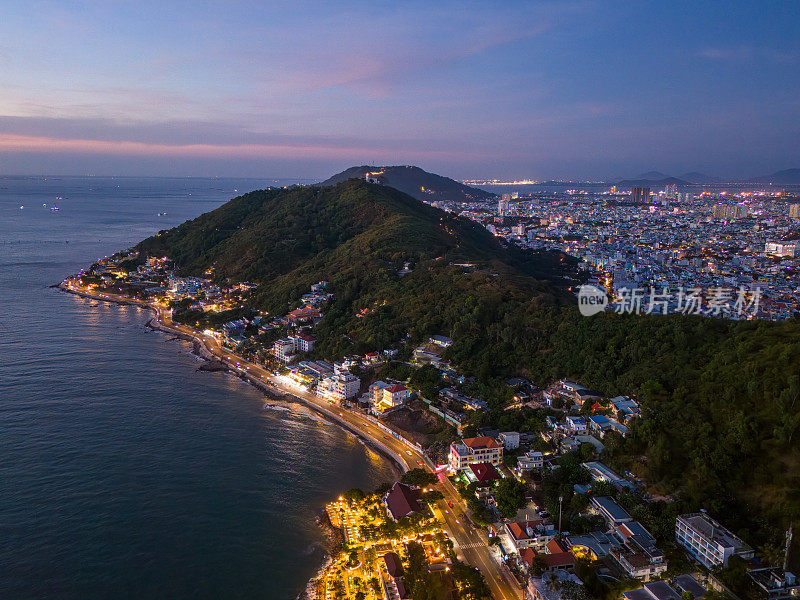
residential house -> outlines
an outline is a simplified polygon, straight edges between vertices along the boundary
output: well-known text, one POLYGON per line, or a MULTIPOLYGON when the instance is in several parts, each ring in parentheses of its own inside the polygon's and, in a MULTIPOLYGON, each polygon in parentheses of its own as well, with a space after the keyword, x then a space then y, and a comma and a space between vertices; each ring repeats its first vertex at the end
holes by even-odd
POLYGON ((505 523, 504 528, 515 550, 519 553, 524 549, 532 547, 536 547, 543 549, 547 543, 555 537, 556 532, 554 527, 550 525, 546 525, 541 519, 527 521, 513 522, 505 523))
POLYGON ((673 586, 679 593, 688 592, 692 594, 694 600, 702 600, 708 591, 701 585, 695 577, 689 574, 680 574, 674 578, 673 586))
POLYGON ((289 338, 284 338, 276 341, 273 345, 272 352, 277 360, 286 363, 290 362, 295 357, 295 341, 289 338))
POLYGON ((534 469, 542 469, 544 465, 543 452, 531 450, 517 458, 517 471, 520 473, 534 469))
POLYGON ((582 464, 590 473, 595 481, 606 482, 610 483, 615 486, 618 490, 626 489, 635 490, 635 485, 620 476, 615 472, 602 463, 597 461, 591 461, 582 464))
POLYGON ((287 315, 287 319, 292 323, 299 323, 319 318, 321 315, 318 309, 311 305, 306 305, 302 307, 294 310, 287 315))
POLYGON ((567 416, 562 429, 569 435, 578 435, 582 434, 584 435, 589 433, 589 426, 587 420, 581 416, 567 416))
POLYGON ((471 464, 485 462, 497 466, 501 464, 502 456, 502 448, 492 437, 478 437, 474 438, 466 438, 451 444, 449 455, 449 466, 452 471, 459 471, 471 464))
POLYGON ((517 449, 520 445, 520 434, 517 432, 501 432, 498 437, 498 441, 503 444, 505 450, 508 451, 517 449))
POLYGON ((615 547, 612 551, 612 555, 628 576, 637 579, 648 581, 658 577, 666 571, 667 565, 663 552, 655 546, 655 539, 638 521, 627 521, 615 527, 615 533, 622 545, 615 547))
POLYGON ((545 544, 544 552, 538 552, 534 549, 530 547, 524 549, 519 553, 521 562, 529 569, 537 562, 542 566, 545 572, 552 572, 558 570, 570 569, 574 567, 575 561, 574 555, 569 551, 564 549, 557 540, 552 539, 545 544))
POLYGON ((317 341, 314 337, 304 332, 300 332, 294 336, 291 336, 295 343, 297 349, 302 352, 309 352, 313 350, 314 344, 317 341))
POLYGON ((464 471, 467 478, 470 482, 476 483, 478 487, 487 487, 491 486, 502 477, 493 464, 485 463, 475 463, 468 466, 464 471))
POLYGON ((591 498, 591 505, 595 512, 603 517, 610 529, 616 528, 618 525, 632 521, 632 517, 610 496, 595 496, 591 498))
POLYGON ((452 345, 452 339, 448 337, 440 335, 434 335, 430 337, 430 341, 435 344, 441 347, 446 348, 452 345))
POLYGON ((770 567, 750 570, 748 574, 751 579, 763 597, 767 600, 794 600, 800 597, 800 583, 794 574, 779 568, 770 567))
POLYGON ((604 436, 607 431, 611 429, 611 425, 609 419, 603 415, 594 415, 589 418, 589 426, 591 431, 595 432, 601 436, 604 436))

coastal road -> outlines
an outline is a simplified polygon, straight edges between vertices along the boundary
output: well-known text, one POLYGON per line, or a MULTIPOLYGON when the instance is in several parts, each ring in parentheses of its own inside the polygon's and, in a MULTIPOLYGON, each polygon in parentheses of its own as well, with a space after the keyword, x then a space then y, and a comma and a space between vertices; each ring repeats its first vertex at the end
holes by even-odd
MULTIPOLYGON (((278 376, 259 365, 248 361, 240 356, 222 347, 214 337, 172 321, 171 312, 161 307, 121 296, 74 287, 67 290, 96 299, 147 307, 156 311, 156 320, 165 330, 193 338, 203 345, 205 350, 245 378, 295 398, 339 423, 358 435, 389 451, 408 469, 421 466, 428 469, 425 456, 411 443, 393 436, 377 426, 361 413, 343 408, 307 391, 287 378, 278 376)), ((444 498, 434 510, 454 544, 455 550, 467 564, 477 567, 482 573, 495 600, 520 600, 522 592, 514 577, 495 560, 484 533, 473 525, 467 517, 462 498, 444 473, 439 473, 439 486, 444 498)))

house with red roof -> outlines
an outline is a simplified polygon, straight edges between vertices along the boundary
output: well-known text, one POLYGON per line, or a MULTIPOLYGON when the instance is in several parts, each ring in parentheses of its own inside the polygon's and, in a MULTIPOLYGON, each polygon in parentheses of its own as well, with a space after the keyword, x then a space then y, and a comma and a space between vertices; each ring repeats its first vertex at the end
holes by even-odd
POLYGON ((470 465, 465 469, 465 473, 468 479, 477 483, 478 487, 488 487, 494 484, 494 482, 502 479, 502 477, 495 467, 489 463, 476 463, 470 465))
POLYGON ((531 548, 526 548, 520 551, 520 561, 529 569, 533 567, 535 562, 539 564, 547 573, 561 569, 570 569, 574 567, 575 559, 571 551, 565 549, 555 540, 551 540, 546 546, 546 552, 538 552, 531 548))
POLYGON ((419 503, 420 495, 419 489, 397 481, 388 492, 383 496, 383 502, 390 518, 396 522, 403 518, 411 516, 422 511, 422 507, 419 503))
POLYGON ((451 444, 448 459, 449 468, 453 471, 460 471, 473 464, 482 463, 487 463, 496 466, 500 466, 502 459, 502 446, 498 444, 494 438, 483 436, 485 437, 465 438, 451 444))
POLYGON ((310 305, 306 305, 292 311, 287 316, 288 320, 293 323, 301 322, 319 318, 321 314, 318 309, 310 305))
POLYGON ((515 549, 519 552, 523 549, 535 546, 539 548, 544 548, 546 544, 554 538, 556 532, 552 526, 547 525, 540 519, 535 520, 511 522, 505 524, 505 529, 515 549))

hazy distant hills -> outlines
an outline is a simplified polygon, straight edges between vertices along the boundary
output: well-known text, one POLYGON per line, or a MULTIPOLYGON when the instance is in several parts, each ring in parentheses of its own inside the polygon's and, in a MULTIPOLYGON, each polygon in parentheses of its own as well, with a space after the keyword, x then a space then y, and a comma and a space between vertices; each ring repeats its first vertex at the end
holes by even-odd
POLYGON ((704 184, 719 183, 723 181, 721 178, 710 176, 699 172, 693 171, 680 176, 678 178, 694 184, 704 184))
POLYGON ((649 171, 639 175, 634 178, 617 180, 615 185, 622 188, 627 188, 635 186, 642 186, 654 188, 660 188, 674 183, 679 186, 727 183, 769 183, 777 185, 800 185, 800 168, 792 168, 779 171, 769 175, 735 179, 724 179, 695 171, 683 174, 678 177, 671 176, 658 171, 649 171))
POLYGON ((792 168, 775 172, 773 174, 756 178, 753 181, 761 183, 770 183, 780 185, 800 185, 800 168, 792 168))
POLYGON ((622 180, 616 183, 615 185, 620 188, 628 188, 636 186, 642 187, 659 188, 674 184, 680 186, 690 185, 690 182, 673 177, 667 177, 655 180, 643 178, 639 179, 634 179, 622 180))
POLYGON ((419 200, 428 201, 444 200, 461 202, 466 201, 492 201, 498 196, 489 192, 463 184, 452 179, 428 172, 416 166, 372 166, 364 165, 350 168, 329 178, 320 185, 325 186, 334 185, 353 178, 364 179, 367 173, 372 173, 380 183, 401 191, 419 200))

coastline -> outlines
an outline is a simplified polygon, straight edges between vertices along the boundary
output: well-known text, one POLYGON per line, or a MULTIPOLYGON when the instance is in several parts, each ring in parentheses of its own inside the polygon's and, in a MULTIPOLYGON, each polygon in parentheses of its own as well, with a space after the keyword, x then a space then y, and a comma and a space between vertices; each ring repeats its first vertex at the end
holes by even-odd
MULTIPOLYGON (((290 404, 299 404, 319 415, 328 422, 354 435, 368 447, 374 450, 390 461, 401 474, 407 472, 409 468, 406 462, 376 439, 348 423, 329 410, 308 400, 269 384, 248 373, 235 368, 222 355, 212 352, 201 337, 181 331, 161 321, 161 310, 143 301, 113 297, 106 297, 70 288, 62 283, 50 287, 84 298, 111 303, 123 306, 133 306, 149 310, 154 314, 144 325, 152 330, 171 335, 193 344, 192 352, 208 363, 212 363, 220 367, 209 371, 225 371, 238 377, 257 389, 270 400, 290 404)), ((317 585, 333 562, 334 555, 328 547, 324 560, 301 592, 297 596, 296 600, 317 600, 317 585)), ((338 535, 328 520, 328 526, 321 522, 317 525, 331 535, 338 535)))
POLYGON ((95 294, 70 288, 62 283, 51 286, 64 292, 84 298, 111 303, 123 306, 133 306, 150 310, 154 316, 144 325, 151 329, 172 335, 182 340, 194 343, 193 352, 206 361, 222 365, 226 371, 245 381, 260 391, 271 400, 289 403, 298 403, 320 415, 327 421, 354 435, 371 448, 389 460, 403 473, 407 472, 410 468, 406 460, 390 449, 379 440, 368 433, 352 425, 322 405, 297 395, 286 389, 282 389, 255 376, 231 365, 223 355, 214 352, 207 345, 205 340, 195 334, 187 333, 165 323, 161 319, 161 310, 144 301, 95 294))

